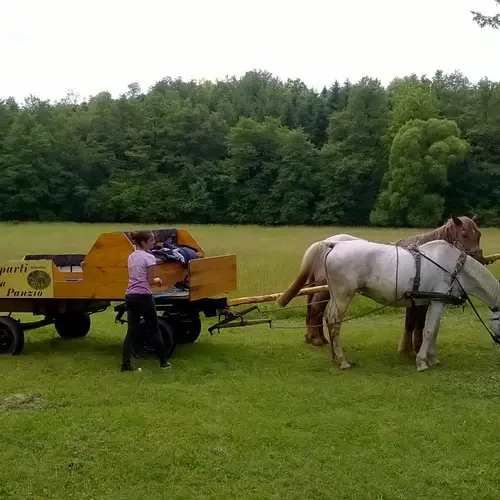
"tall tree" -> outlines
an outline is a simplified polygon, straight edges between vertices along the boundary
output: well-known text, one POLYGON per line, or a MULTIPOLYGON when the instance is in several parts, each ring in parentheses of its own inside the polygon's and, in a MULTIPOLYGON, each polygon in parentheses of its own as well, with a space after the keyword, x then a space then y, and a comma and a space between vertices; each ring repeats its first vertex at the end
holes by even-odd
POLYGON ((329 127, 329 140, 322 152, 322 165, 319 177, 319 198, 314 216, 315 223, 329 223, 362 224, 367 222, 380 185, 381 180, 386 169, 385 148, 382 139, 387 132, 388 120, 387 93, 378 80, 364 78, 349 90, 349 97, 346 110, 332 114, 329 127))
POLYGON ((378 199, 370 218, 373 224, 382 225, 425 227, 436 225, 442 220, 445 200, 443 195, 448 181, 448 171, 466 158, 469 148, 468 142, 460 138, 460 133, 455 122, 448 120, 433 119, 425 120, 412 120, 403 125, 396 136, 391 147, 389 170, 386 184, 378 199))

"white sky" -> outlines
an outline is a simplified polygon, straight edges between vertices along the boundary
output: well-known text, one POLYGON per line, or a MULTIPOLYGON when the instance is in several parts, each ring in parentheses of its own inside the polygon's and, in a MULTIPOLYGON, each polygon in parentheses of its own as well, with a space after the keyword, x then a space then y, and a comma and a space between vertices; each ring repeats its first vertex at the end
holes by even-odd
POLYGON ((479 28, 472 20, 471 9, 494 15, 497 6, 493 0, 308 0, 294 4, 294 0, 101 0, 0 0, 0 98, 12 95, 20 100, 31 93, 41 98, 60 99, 71 89, 85 97, 107 89, 115 96, 127 90, 127 83, 138 81, 144 91, 164 76, 212 79, 241 74, 252 69, 265 69, 282 78, 300 78, 308 85, 317 88, 350 78, 354 82, 367 75, 380 78, 385 85, 394 77, 412 73, 432 75, 437 68, 449 72, 459 68, 474 82, 484 76, 500 81, 500 31, 479 28))

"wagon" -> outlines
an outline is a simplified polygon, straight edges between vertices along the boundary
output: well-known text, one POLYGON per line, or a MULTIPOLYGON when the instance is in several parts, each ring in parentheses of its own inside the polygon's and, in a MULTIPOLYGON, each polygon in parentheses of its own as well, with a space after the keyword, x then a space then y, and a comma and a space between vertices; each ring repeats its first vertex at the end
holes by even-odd
MULTIPOLYGON (((53 324, 58 334, 65 339, 85 337, 91 328, 91 315, 108 309, 114 301, 120 303, 114 308, 117 314, 116 321, 124 323, 124 296, 128 281, 127 258, 134 249, 129 232, 110 232, 100 234, 87 254, 27 255, 21 260, 0 263, 0 315, 0 354, 20 354, 24 347, 25 331, 53 324), (12 313, 30 313, 43 319, 31 322, 23 322, 12 317, 12 313)), ((237 290, 236 255, 206 257, 202 248, 187 229, 152 229, 156 242, 168 241, 175 246, 189 246, 196 250, 198 258, 183 264, 179 262, 159 262, 155 268, 155 276, 160 278, 163 284, 154 295, 159 312, 160 328, 170 356, 178 343, 190 343, 196 341, 201 331, 200 311, 208 317, 214 317, 227 307, 227 299, 220 295, 237 290), (176 283, 188 283, 187 287, 176 287, 176 283)), ((135 346, 136 355, 147 355, 150 349, 147 339, 142 346, 135 346)))

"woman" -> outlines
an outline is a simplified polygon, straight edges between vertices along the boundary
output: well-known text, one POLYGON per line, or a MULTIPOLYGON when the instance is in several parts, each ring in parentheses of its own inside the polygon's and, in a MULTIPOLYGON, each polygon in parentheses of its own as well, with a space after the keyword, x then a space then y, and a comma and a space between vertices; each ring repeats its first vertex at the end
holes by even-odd
POLYGON ((150 231, 137 231, 132 234, 131 238, 137 248, 128 258, 129 281, 125 296, 125 300, 127 309, 128 325, 127 333, 123 343, 121 371, 142 371, 132 367, 131 361, 132 349, 135 341, 142 336, 141 321, 142 315, 146 328, 156 341, 160 362, 160 368, 165 369, 172 367, 167 359, 167 355, 159 328, 155 304, 151 289, 151 285, 162 286, 160 278, 154 278, 154 268, 157 259, 149 252, 155 245, 154 234, 150 231))

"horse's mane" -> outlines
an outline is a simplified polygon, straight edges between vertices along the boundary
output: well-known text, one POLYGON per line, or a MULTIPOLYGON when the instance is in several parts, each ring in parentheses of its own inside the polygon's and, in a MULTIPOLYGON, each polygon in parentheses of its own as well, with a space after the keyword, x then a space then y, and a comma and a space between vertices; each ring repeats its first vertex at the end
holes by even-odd
POLYGON ((437 240, 443 240, 449 243, 453 242, 454 236, 454 229, 452 219, 449 219, 446 223, 439 227, 431 231, 409 237, 398 241, 397 244, 401 246, 406 246, 412 244, 416 245, 420 245, 437 240))

